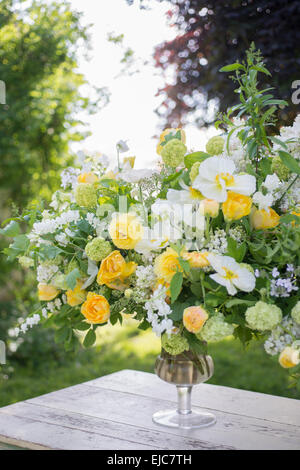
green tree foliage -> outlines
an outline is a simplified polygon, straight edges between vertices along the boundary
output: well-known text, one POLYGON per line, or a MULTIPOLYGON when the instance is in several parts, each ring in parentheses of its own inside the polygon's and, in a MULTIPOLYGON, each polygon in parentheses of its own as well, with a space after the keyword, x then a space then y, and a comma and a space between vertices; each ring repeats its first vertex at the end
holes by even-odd
POLYGON ((80 111, 92 106, 90 101, 81 94, 80 88, 85 82, 84 77, 76 71, 77 65, 77 51, 88 39, 86 27, 81 26, 80 14, 72 11, 68 2, 43 2, 33 1, 30 6, 22 8, 24 1, 2 0, 0 6, 0 78, 6 83, 6 105, 0 107, 0 185, 6 199, 10 199, 19 206, 24 206, 33 197, 42 194, 47 197, 57 184, 59 170, 71 157, 69 142, 81 140, 85 134, 77 130, 78 121, 77 116, 80 111))
MULTIPOLYGON (((47 200, 59 184, 59 170, 73 160, 70 144, 81 140, 89 133, 78 117, 83 110, 91 112, 97 110, 98 100, 103 98, 97 89, 94 102, 82 94, 81 90, 86 83, 84 76, 78 72, 78 51, 87 52, 89 41, 87 27, 81 24, 81 13, 72 11, 70 2, 59 2, 12 0, 0 0, 0 79, 6 84, 6 105, 0 104, 0 222, 15 214, 14 206, 23 209, 30 203, 39 201, 41 197, 47 200)), ((8 331, 25 311, 33 311, 36 298, 34 286, 36 282, 25 273, 15 272, 13 263, 8 264, 2 255, 0 261, 0 338, 9 342, 8 331)), ((27 345, 20 346, 16 358, 27 360, 29 343, 33 350, 44 352, 46 343, 54 354, 58 347, 53 347, 53 333, 42 334, 38 328, 26 338, 27 345)), ((2 248, 8 243, 2 239, 2 248)))
MULTIPOLYGON (((214 119, 214 109, 225 111, 228 107, 237 102, 233 83, 227 80, 217 71, 225 64, 230 64, 242 59, 244 52, 250 45, 253 40, 257 48, 261 50, 267 67, 272 75, 272 79, 266 74, 263 79, 262 86, 268 88, 270 81, 276 89, 276 96, 289 102, 289 107, 278 111, 278 125, 290 125, 298 111, 298 105, 291 103, 292 83, 299 79, 300 4, 299 0, 246 0, 242 1, 232 0, 227 1, 213 0, 165 0, 170 4, 169 19, 171 25, 178 33, 175 38, 158 45, 154 55, 157 66, 168 76, 170 72, 175 74, 171 84, 167 83, 159 92, 164 100, 157 111, 166 127, 177 127, 186 120, 195 120, 200 125, 211 123, 214 119)), ((154 0, 140 0, 141 7, 150 7, 154 0)))

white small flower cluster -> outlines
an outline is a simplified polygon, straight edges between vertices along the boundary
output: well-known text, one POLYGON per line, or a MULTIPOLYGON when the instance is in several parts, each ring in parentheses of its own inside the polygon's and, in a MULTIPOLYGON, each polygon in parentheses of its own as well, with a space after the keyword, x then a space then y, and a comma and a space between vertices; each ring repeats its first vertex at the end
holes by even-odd
POLYGON ((153 331, 155 332, 157 336, 161 336, 162 333, 166 332, 167 334, 171 334, 173 326, 173 321, 167 317, 172 313, 170 306, 166 303, 165 299, 166 295, 166 288, 160 285, 153 293, 149 300, 145 303, 145 307, 147 314, 147 320, 152 326, 153 331))
MULTIPOLYGON (((293 142, 287 143, 288 151, 293 154, 296 159, 300 160, 300 114, 298 114, 292 126, 281 127, 280 132, 280 140, 285 142, 289 140, 293 140, 293 142)), ((274 144, 273 149, 276 151, 282 150, 282 147, 278 144, 274 144)))
POLYGON ((37 281, 41 283, 47 283, 51 280, 54 275, 58 270, 58 266, 54 265, 50 265, 47 263, 43 263, 37 267, 37 281))
POLYGON ((53 233, 57 230, 62 228, 65 225, 71 223, 77 223, 80 219, 80 214, 78 210, 69 210, 61 213, 58 217, 52 218, 46 218, 39 222, 35 222, 33 226, 32 235, 43 235, 53 233))
POLYGON ((63 189, 66 189, 70 187, 74 190, 77 184, 77 180, 78 176, 80 173, 79 169, 71 167, 67 168, 61 172, 61 185, 63 189))
POLYGON ((224 254, 227 250, 227 243, 226 234, 225 230, 221 229, 217 229, 214 233, 212 237, 211 237, 207 246, 210 252, 221 254, 224 254))
POLYGON ((96 230, 100 227, 102 223, 101 222, 99 218, 93 213, 87 213, 86 215, 86 219, 89 224, 96 230))
POLYGON ((140 289, 145 289, 152 288, 155 282, 156 278, 156 276, 154 272, 153 266, 149 265, 151 266, 138 266, 135 273, 137 278, 136 283, 136 287, 140 289))
POLYGON ((16 327, 14 330, 14 334, 16 337, 19 336, 20 332, 25 333, 26 333, 27 330, 40 322, 40 318, 41 319, 39 314, 35 314, 30 317, 27 318, 20 326, 21 327, 16 327))
POLYGON ((274 297, 289 297, 293 291, 298 291, 297 282, 297 278, 298 270, 291 264, 287 264, 286 269, 286 273, 282 275, 285 277, 280 277, 281 275, 277 268, 273 268, 272 273, 272 278, 270 286, 270 295, 274 297))
POLYGON ((284 183, 280 187, 280 191, 278 195, 280 197, 286 190, 287 192, 280 203, 280 207, 283 211, 287 211, 291 209, 295 210, 296 208, 300 206, 300 180, 299 178, 294 182, 296 175, 292 174, 290 178, 284 183))
POLYGON ((245 231, 242 227, 238 226, 229 229, 229 236, 236 241, 240 243, 241 242, 244 240, 246 233, 245 235, 245 231))
POLYGON ((289 317, 285 317, 280 324, 273 330, 272 330, 271 334, 265 342, 264 347, 266 352, 271 355, 275 355, 280 354, 283 349, 287 346, 292 345, 296 338, 300 338, 300 326, 289 317))
POLYGON ((263 189, 266 191, 266 195, 261 191, 257 191, 253 196, 253 202, 258 206, 259 210, 268 210, 272 206, 274 202, 280 195, 280 187, 281 183, 277 175, 273 174, 274 175, 268 175, 265 180, 262 184, 263 189))

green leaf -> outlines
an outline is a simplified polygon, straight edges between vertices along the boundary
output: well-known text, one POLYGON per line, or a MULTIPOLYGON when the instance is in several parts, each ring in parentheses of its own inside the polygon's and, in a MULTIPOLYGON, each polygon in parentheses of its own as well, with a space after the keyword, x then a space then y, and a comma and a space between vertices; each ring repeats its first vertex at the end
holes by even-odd
POLYGON ((235 71, 241 69, 245 70, 245 67, 241 64, 237 63, 233 63, 235 64, 232 64, 224 66, 220 69, 219 68, 219 72, 228 72, 235 71))
POLYGON ((95 343, 96 339, 96 335, 94 330, 92 329, 90 329, 87 333, 84 339, 83 344, 85 347, 89 347, 93 345, 95 343))
POLYGON ((55 342, 57 343, 61 343, 65 341, 69 338, 69 336, 72 331, 70 327, 66 326, 64 326, 56 331, 55 334, 55 342))
POLYGON ((269 76, 271 76, 271 74, 266 68, 261 65, 254 65, 251 67, 258 71, 263 73, 269 76))
POLYGON ((208 158, 212 156, 212 155, 202 151, 198 151, 200 152, 196 152, 186 155, 184 158, 184 162, 187 169, 191 169, 194 163, 198 162, 202 162, 208 158))
POLYGON ((236 298, 231 300, 230 300, 226 302, 225 306, 227 307, 225 308, 230 308, 237 305, 244 305, 251 306, 255 304, 257 302, 255 301, 245 300, 236 298))
POLYGON ((221 293, 216 293, 210 292, 205 295, 205 304, 214 307, 216 307, 222 304, 226 299, 227 297, 228 296, 221 293))
POLYGON ((24 235, 19 235, 15 237, 14 241, 9 247, 4 249, 3 253, 7 255, 9 260, 12 261, 19 255, 25 252, 26 252, 27 249, 30 243, 30 242, 26 235, 22 234, 24 235))
POLYGON ((68 288, 72 290, 75 288, 77 279, 80 278, 80 272, 78 268, 74 268, 66 277, 66 283, 68 288))
POLYGON ((235 259, 238 263, 242 262, 247 250, 247 246, 245 242, 241 243, 239 243, 230 237, 227 241, 227 254, 235 259))
POLYGON ((9 237, 14 237, 20 234, 20 227, 18 223, 16 221, 12 220, 4 229, 0 229, 0 234, 2 234, 9 237))
POLYGON ((43 244, 41 245, 40 246, 39 253, 42 259, 55 259, 62 251, 61 249, 52 245, 49 245, 43 244))
POLYGON ((183 313, 184 309, 190 306, 189 302, 179 303, 181 302, 175 302, 172 306, 172 312, 168 317, 174 321, 181 321, 183 316, 183 313))
POLYGON ((283 163, 290 171, 299 175, 300 175, 300 167, 297 161, 293 156, 286 152, 280 150, 278 153, 283 163))
POLYGON ((90 328, 90 324, 86 322, 82 321, 84 322, 82 322, 78 324, 74 325, 74 329, 81 331, 85 331, 90 328))
POLYGON ((138 325, 138 329, 143 330, 143 331, 147 330, 150 326, 149 322, 145 319, 138 325))
POLYGON ((171 281, 170 287, 171 297, 171 303, 174 303, 181 291, 183 280, 183 274, 180 272, 176 272, 173 277, 171 281))
POLYGON ((190 266, 189 262, 188 261, 183 259, 184 258, 179 257, 179 263, 182 269, 187 273, 189 273, 191 269, 190 266))

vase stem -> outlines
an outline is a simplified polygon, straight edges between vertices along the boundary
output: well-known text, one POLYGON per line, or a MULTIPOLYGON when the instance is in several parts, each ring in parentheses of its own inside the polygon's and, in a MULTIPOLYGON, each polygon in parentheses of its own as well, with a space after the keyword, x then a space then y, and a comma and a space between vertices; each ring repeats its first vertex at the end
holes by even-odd
POLYGON ((178 401, 178 405, 177 412, 182 415, 186 415, 191 413, 191 398, 192 386, 177 386, 178 401))

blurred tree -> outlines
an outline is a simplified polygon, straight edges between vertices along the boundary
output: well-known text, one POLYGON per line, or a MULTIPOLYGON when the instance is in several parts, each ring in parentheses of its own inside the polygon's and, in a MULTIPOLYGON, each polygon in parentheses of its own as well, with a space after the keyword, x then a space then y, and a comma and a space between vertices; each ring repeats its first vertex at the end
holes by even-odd
POLYGON ((88 42, 87 29, 80 24, 80 13, 72 11, 68 2, 56 2, 34 1, 29 3, 22 0, 2 0, 0 6, 0 79, 6 83, 6 105, 0 107, 0 188, 5 191, 6 199, 10 199, 19 206, 23 206, 34 196, 40 195, 40 190, 46 196, 56 187, 58 178, 57 171, 70 160, 71 154, 69 146, 70 142, 80 140, 87 134, 82 130, 78 132, 77 125, 82 124, 77 117, 78 113, 85 109, 93 110, 94 103, 80 93, 80 87, 86 83, 84 77, 76 71, 78 50, 88 42))
MULTIPOLYGON (((290 124, 298 110, 291 102, 292 86, 293 81, 299 79, 300 61, 300 0, 230 0, 226 1, 212 0, 164 0, 173 5, 168 13, 170 24, 178 30, 178 35, 172 40, 156 47, 155 56, 156 65, 164 71, 167 78, 165 87, 158 92, 163 98, 163 102, 157 111, 162 118, 164 125, 175 127, 186 122, 195 121, 200 125, 206 125, 214 120, 216 108, 222 111, 236 102, 233 91, 235 84, 218 71, 222 66, 242 59, 252 40, 263 54, 267 68, 272 72, 272 83, 276 90, 276 97, 287 100, 290 104, 288 110, 281 110, 279 124, 290 124)), ((263 87, 268 87, 268 76, 260 76, 263 87)), ((152 3, 144 0, 141 4, 145 6, 152 3)))
MULTIPOLYGON (((106 101, 106 90, 96 90, 93 100, 84 96, 81 91, 86 82, 82 74, 77 72, 79 51, 87 51, 89 46, 88 27, 81 24, 81 13, 72 11, 70 2, 9 0, 0 0, 0 79, 6 84, 6 105, 0 104, 0 221, 10 216, 14 212, 13 205, 23 208, 31 201, 37 201, 42 197, 48 199, 53 191, 59 187, 59 170, 74 159, 69 143, 82 140, 88 132, 78 116, 81 111, 93 112, 98 109, 99 100, 106 101)), ((8 340, 7 332, 22 315, 23 311, 33 310, 36 297, 35 280, 28 277, 28 273, 21 273, 19 265, 17 271, 13 271, 15 265, 7 263, 3 255, 0 259, 0 339, 8 340)), ((42 333, 38 327, 26 336, 27 344, 21 345, 15 358, 28 357, 28 344, 34 345, 37 357, 50 350, 55 354, 57 347, 53 345, 52 333, 46 332, 42 333)), ((22 340, 16 342, 10 341, 14 350, 22 340)), ((3 247, 8 242, 2 239, 1 243, 3 247)))

